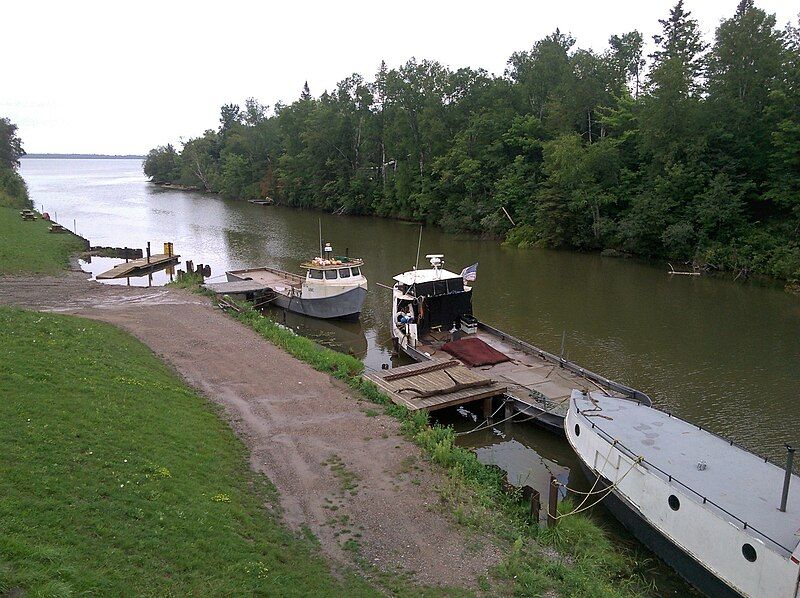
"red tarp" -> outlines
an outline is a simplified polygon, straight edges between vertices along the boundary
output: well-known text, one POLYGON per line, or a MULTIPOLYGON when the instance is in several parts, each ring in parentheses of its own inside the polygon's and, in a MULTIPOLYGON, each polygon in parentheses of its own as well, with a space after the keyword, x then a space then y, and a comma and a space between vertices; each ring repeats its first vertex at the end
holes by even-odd
POLYGON ((510 358, 501 352, 495 349, 477 337, 470 337, 443 344, 441 349, 451 355, 459 359, 469 366, 473 367, 477 366, 498 364, 510 360, 510 358))

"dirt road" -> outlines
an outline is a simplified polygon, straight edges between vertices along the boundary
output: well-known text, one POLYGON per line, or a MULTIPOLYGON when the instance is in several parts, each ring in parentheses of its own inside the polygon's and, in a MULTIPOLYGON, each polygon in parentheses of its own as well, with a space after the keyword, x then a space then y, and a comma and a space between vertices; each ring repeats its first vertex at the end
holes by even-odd
POLYGON ((333 562, 351 566, 358 556, 382 570, 412 572, 417 583, 469 587, 499 559, 496 547, 477 544, 452 523, 434 488, 442 481, 440 473, 423 461, 418 448, 400 436, 397 422, 352 395, 346 386, 295 359, 213 307, 207 299, 176 289, 112 286, 86 281, 83 273, 72 272, 62 277, 0 277, 0 303, 35 309, 75 314, 112 323, 132 333, 172 366, 192 386, 223 407, 233 428, 249 448, 252 468, 267 475, 277 487, 286 522, 297 530, 306 525, 320 541, 324 552, 333 562))

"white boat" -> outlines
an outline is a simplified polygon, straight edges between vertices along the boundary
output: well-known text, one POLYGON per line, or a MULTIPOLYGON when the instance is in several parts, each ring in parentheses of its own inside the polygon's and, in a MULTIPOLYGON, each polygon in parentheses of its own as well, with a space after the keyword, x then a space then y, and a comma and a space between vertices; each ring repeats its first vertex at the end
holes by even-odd
MULTIPOLYGON (((304 276, 269 267, 230 271, 226 273, 228 283, 251 282, 250 286, 242 286, 241 292, 253 293, 261 291, 269 291, 272 295, 265 300, 272 304, 293 312, 316 318, 358 318, 367 294, 368 286, 367 280, 362 271, 363 263, 361 259, 333 256, 333 251, 330 245, 326 244, 323 255, 302 263, 300 267, 306 271, 304 276)), ((218 292, 225 292, 224 285, 207 285, 218 292)), ((231 287, 230 293, 237 293, 236 287, 231 287)))
POLYGON ((563 435, 563 423, 573 387, 600 390, 650 405, 650 399, 644 393, 607 379, 563 358, 543 350, 480 321, 472 313, 472 288, 461 274, 444 269, 444 256, 440 254, 427 255, 431 268, 410 270, 394 277, 391 328, 395 350, 403 353, 416 361, 456 358, 467 366, 507 386, 506 398, 508 406, 535 418, 534 424, 563 435))
POLYGON ((595 392, 590 393, 574 390, 565 423, 566 437, 595 485, 586 506, 602 500, 613 514, 640 540, 694 586, 709 596, 797 597, 800 580, 800 496, 789 493, 790 485, 800 483, 791 470, 792 449, 784 469, 718 436, 660 410, 595 392))

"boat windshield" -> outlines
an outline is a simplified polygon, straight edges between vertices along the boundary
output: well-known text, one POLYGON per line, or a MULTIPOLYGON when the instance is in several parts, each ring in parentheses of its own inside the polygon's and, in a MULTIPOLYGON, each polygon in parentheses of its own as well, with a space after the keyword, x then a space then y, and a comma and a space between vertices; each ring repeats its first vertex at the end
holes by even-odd
POLYGON ((351 276, 350 269, 351 268, 344 268, 339 270, 339 277, 342 278, 346 278, 351 276))
POLYGON ((358 267, 353 267, 351 268, 353 276, 359 276, 360 274, 360 268, 358 267))
POLYGON ((323 278, 323 274, 321 270, 309 269, 308 272, 308 278, 317 279, 321 279, 323 278))
POLYGON ((325 270, 325 278, 329 280, 338 278, 337 277, 337 271, 335 270, 325 270))

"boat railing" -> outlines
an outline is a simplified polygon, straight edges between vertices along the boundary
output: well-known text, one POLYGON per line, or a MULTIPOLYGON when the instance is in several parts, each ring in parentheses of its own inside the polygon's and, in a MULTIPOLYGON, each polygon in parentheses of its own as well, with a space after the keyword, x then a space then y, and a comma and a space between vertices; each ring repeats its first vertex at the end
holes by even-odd
MULTIPOLYGON (((666 478, 670 484, 676 484, 682 487, 701 500, 703 505, 709 504, 740 524, 743 530, 749 530, 775 545, 790 554, 792 554, 794 549, 785 546, 765 533, 750 525, 743 519, 729 511, 720 505, 677 478, 641 456, 637 454, 611 435, 603 430, 600 426, 593 421, 590 421, 591 427, 599 433, 605 440, 619 449, 629 457, 634 460, 640 460, 640 462, 646 464, 648 468, 656 471, 666 478)), ((581 413, 576 404, 576 413, 581 413)))
POLYGON ((533 354, 544 360, 549 362, 609 389, 619 393, 631 400, 650 406, 652 405, 652 401, 648 395, 638 390, 599 375, 559 356, 555 355, 482 322, 478 322, 478 327, 483 329, 502 340, 516 346, 516 348, 524 352, 533 354))

